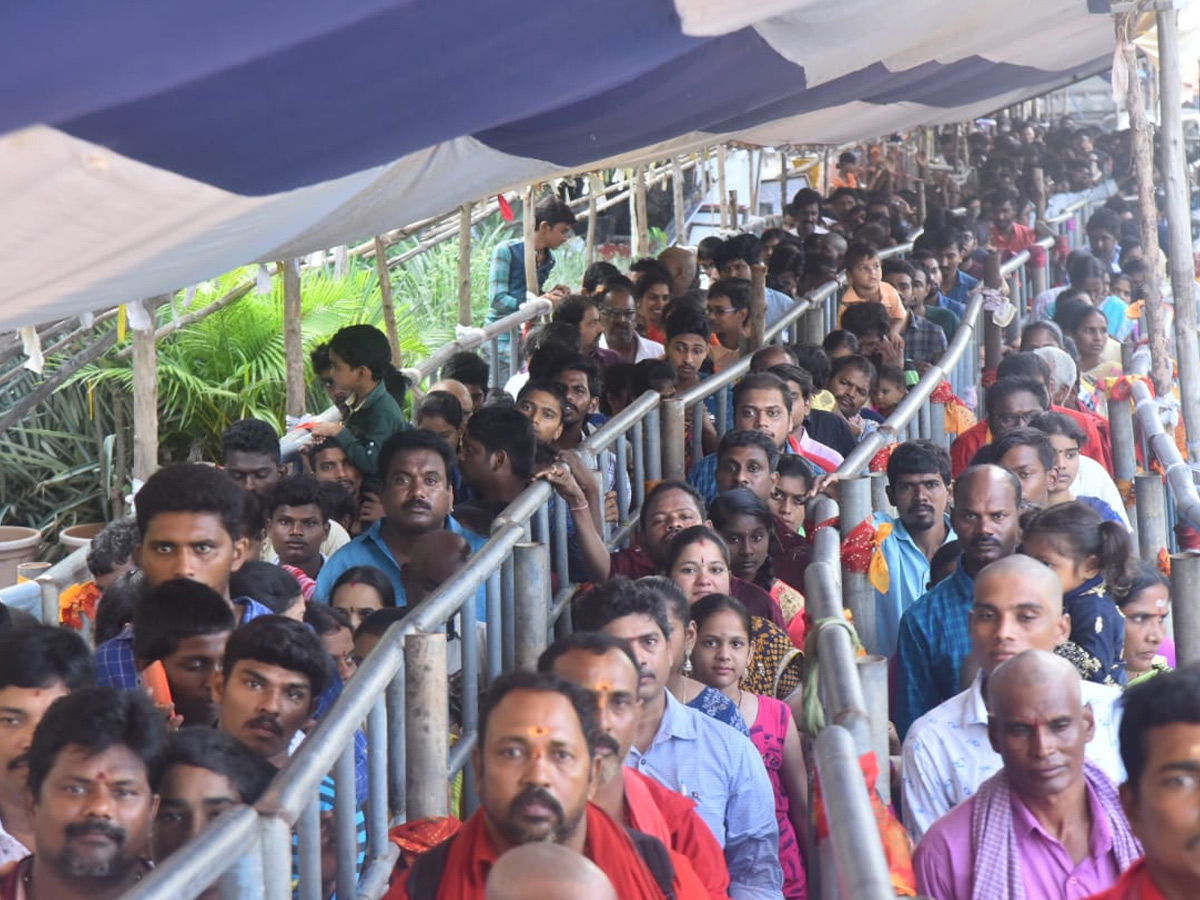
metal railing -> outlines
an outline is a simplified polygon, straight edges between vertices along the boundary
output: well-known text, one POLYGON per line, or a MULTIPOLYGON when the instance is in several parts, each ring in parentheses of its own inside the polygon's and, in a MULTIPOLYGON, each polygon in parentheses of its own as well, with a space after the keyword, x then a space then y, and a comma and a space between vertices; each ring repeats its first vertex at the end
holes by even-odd
MULTIPOLYGON (((0 600, 5 606, 27 612, 45 624, 58 625, 60 621, 60 594, 71 585, 92 580, 86 564, 87 547, 80 547, 61 560, 36 579, 0 589, 0 600)), ((88 623, 84 636, 86 640, 92 623, 88 623)))

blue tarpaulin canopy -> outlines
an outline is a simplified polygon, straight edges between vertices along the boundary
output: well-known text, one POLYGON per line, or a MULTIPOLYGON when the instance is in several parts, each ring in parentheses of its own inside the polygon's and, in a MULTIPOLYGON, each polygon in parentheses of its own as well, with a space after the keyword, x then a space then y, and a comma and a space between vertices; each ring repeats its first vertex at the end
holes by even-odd
POLYGON ((558 0, 337 0, 213 0, 189 4, 120 0, 100 4, 39 0, 5 9, 0 114, 0 327, 23 325, 175 290, 251 261, 287 258, 357 240, 523 184, 576 171, 662 158, 732 137, 765 144, 838 142, 977 116, 1109 67, 1115 41, 1107 4, 1098 0, 1017 0, 995 3, 934 0, 558 0))

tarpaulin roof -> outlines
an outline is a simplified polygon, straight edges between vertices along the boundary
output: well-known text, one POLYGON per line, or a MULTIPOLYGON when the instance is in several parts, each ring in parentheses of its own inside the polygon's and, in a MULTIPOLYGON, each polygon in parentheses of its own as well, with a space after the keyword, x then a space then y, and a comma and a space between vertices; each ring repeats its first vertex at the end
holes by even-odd
POLYGON ((840 142, 978 115, 1107 68, 1115 42, 1106 0, 1010 0, 1004 3, 927 0, 509 0, 207 0, 197 3, 126 0, 81 4, 68 0, 36 0, 3 11, 7 50, 0 64, 0 273, 0 328, 27 324, 178 289, 248 262, 287 258, 363 238, 488 195, 569 172, 660 158, 732 137, 765 144, 840 142))

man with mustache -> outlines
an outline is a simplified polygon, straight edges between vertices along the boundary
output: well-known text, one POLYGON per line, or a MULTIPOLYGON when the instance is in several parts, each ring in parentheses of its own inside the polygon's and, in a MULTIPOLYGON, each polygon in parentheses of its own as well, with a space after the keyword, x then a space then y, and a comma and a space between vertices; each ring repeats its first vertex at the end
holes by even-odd
POLYGON ((600 308, 600 316, 604 331, 599 340, 599 349, 617 352, 621 362, 635 363, 650 359, 661 359, 664 354, 663 344, 641 336, 637 333, 635 325, 637 312, 635 298, 636 287, 631 280, 624 276, 614 276, 606 281, 605 289, 600 308))
POLYGON ((54 701, 36 730, 29 754, 28 799, 32 813, 37 853, 23 858, 0 879, 0 899, 19 900, 114 900, 126 892, 149 871, 148 854, 152 824, 159 800, 157 791, 162 772, 167 734, 163 718, 144 694, 90 686, 54 701))
POLYGON ((30 749, 36 728, 52 703, 59 698, 95 683, 96 674, 91 654, 83 640, 75 632, 41 625, 35 625, 0 631, 0 864, 16 861, 28 855, 34 847, 34 821, 27 802, 27 782, 30 749))
MULTIPOLYGON (((976 577, 970 628, 973 661, 980 669, 969 687, 919 718, 910 729, 903 745, 902 788, 903 818, 917 842, 934 821, 976 792, 980 784, 1002 767, 1002 760, 987 738, 988 708, 984 697, 989 675, 1006 660, 1029 649, 1054 652, 1070 635, 1070 616, 1064 613, 1061 583, 1053 570, 1022 554, 1014 554, 988 565, 976 577)), ((1081 684, 1081 699, 1092 710, 1096 736, 1087 744, 1086 756, 1116 783, 1124 777, 1117 741, 1119 689, 1086 681, 1081 684)))
POLYGON ((663 598, 650 586, 617 578, 589 591, 576 602, 573 612, 575 627, 581 631, 600 631, 629 642, 638 661, 640 672, 638 695, 643 707, 627 762, 630 766, 659 781, 663 785, 696 801, 697 810, 721 845, 730 878, 729 895, 736 900, 778 900, 783 889, 773 795, 763 760, 749 739, 732 728, 676 700, 667 687, 673 664, 672 631, 663 598))
POLYGON ((478 742, 472 754, 481 806, 456 835, 418 857, 390 888, 385 900, 425 900, 429 898, 484 898, 489 873, 504 854, 521 845, 551 841, 588 858, 603 871, 622 900, 661 900, 668 896, 692 898, 702 896, 703 889, 682 857, 673 857, 657 839, 622 827, 591 802, 603 762, 596 754, 599 731, 594 697, 579 687, 551 674, 514 671, 496 678, 481 701, 478 742))
MULTIPOLYGON (((485 543, 486 539, 467 530, 452 516, 453 494, 450 475, 455 463, 455 454, 443 439, 427 431, 413 429, 397 433, 388 439, 379 452, 378 469, 383 482, 382 497, 384 517, 329 558, 321 568, 314 597, 315 601, 328 603, 333 586, 345 571, 358 566, 371 565, 384 572, 393 584, 397 606, 407 605, 402 569, 410 559, 413 542, 420 536, 435 530, 444 529, 464 537, 474 553, 485 543)), ((478 593, 480 621, 486 616, 483 588, 478 593)))
POLYGON ((973 601, 974 578, 984 566, 1014 552, 1019 536, 1020 483, 1012 473, 996 465, 979 465, 966 469, 954 483, 954 506, 950 521, 963 553, 956 572, 918 599, 900 618, 895 661, 896 683, 893 720, 902 739, 915 719, 960 691, 962 667, 970 652, 969 617, 973 601))
POLYGON ((876 632, 872 652, 891 657, 895 653, 900 617, 926 590, 929 574, 929 562, 940 547, 957 538, 946 513, 949 500, 950 460, 946 450, 929 441, 917 440, 900 444, 893 449, 887 464, 888 498, 897 511, 896 518, 880 511, 875 513, 874 522, 876 528, 887 524, 891 532, 879 545, 887 565, 888 581, 886 592, 876 589, 876 632))
POLYGON ((912 856, 919 894, 943 900, 1038 898, 1042 900, 1067 900, 1110 888, 1143 852, 1123 813, 1115 784, 1097 767, 1085 759, 1085 747, 1094 735, 1094 715, 1081 699, 1081 679, 1070 662, 1042 650, 1028 650, 1001 664, 991 675, 987 688, 989 709, 988 736, 1004 767, 981 785, 976 794, 933 824, 912 856))
POLYGON ((602 632, 576 632, 550 646, 538 660, 538 670, 555 674, 589 691, 596 701, 601 732, 596 741, 597 754, 602 763, 593 801, 619 823, 656 837, 677 854, 684 856, 702 881, 711 900, 727 898, 729 875, 720 846, 690 800, 624 763, 633 744, 643 705, 638 696, 640 670, 637 659, 627 642, 602 632))

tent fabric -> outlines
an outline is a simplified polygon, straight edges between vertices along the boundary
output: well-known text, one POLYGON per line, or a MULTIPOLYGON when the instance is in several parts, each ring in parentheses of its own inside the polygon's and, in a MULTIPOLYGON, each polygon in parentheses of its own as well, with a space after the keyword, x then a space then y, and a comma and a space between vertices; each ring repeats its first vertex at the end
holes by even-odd
POLYGON ((248 262, 292 257, 369 236, 535 180, 658 159, 733 137, 762 144, 839 142, 976 116, 1107 68, 1113 49, 1113 27, 1103 0, 1017 0, 1004 4, 874 0, 583 0, 482 2, 478 0, 260 0, 252 4, 224 0, 188 5, 132 0, 93 4, 41 0, 5 11, 10 52, 0 64, 0 182, 6 201, 0 211, 0 327, 17 327, 179 289, 248 262))

